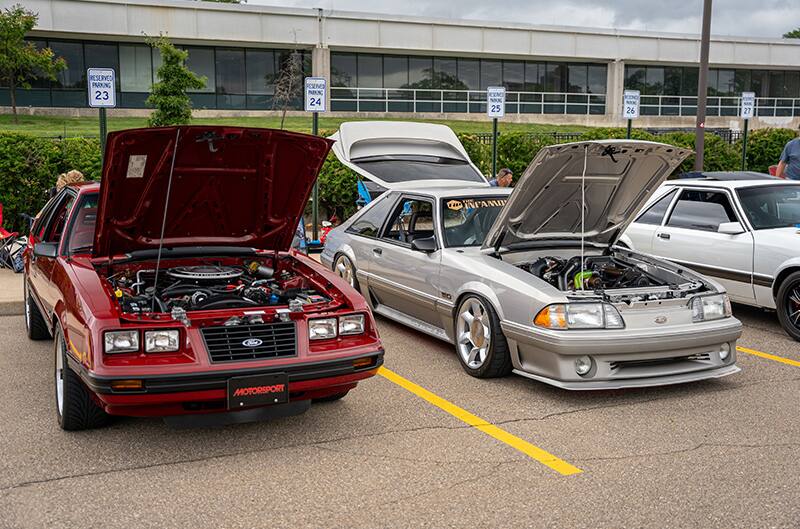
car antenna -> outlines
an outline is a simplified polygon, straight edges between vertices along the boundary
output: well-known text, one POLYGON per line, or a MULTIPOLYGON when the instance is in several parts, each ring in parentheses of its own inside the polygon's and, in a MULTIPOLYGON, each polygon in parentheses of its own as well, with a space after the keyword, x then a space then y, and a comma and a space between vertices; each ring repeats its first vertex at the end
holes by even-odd
POLYGON ((157 284, 161 258, 162 256, 163 243, 166 221, 171 193, 171 187, 180 133, 180 128, 177 128, 174 146, 172 156, 165 200, 164 210, 158 248, 153 287, 153 297, 152 301, 151 312, 155 312, 155 307, 157 292, 157 284))
POLYGON ((584 291, 583 273, 585 269, 585 178, 587 169, 588 155, 588 149, 589 143, 584 143, 584 158, 583 169, 581 179, 581 237, 580 246, 581 268, 580 272, 581 274, 580 288, 584 291))

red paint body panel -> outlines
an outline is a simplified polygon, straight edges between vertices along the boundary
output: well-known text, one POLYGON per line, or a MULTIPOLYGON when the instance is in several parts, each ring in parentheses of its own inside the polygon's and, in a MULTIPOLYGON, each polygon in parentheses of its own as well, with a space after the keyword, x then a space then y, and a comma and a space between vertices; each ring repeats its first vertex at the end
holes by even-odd
MULTIPOLYGON (((127 394, 114 393, 93 384, 95 380, 180 378, 186 380, 235 371, 235 377, 268 371, 277 372, 371 356, 376 362, 368 369, 330 376, 322 373, 316 378, 289 382, 290 399, 300 400, 332 395, 353 388, 358 381, 373 376, 382 361, 383 349, 368 303, 350 285, 312 259, 294 251, 285 252, 330 143, 314 137, 277 131, 218 127, 180 127, 186 138, 191 138, 191 151, 202 160, 192 162, 178 153, 176 164, 184 178, 207 175, 204 169, 192 174, 188 166, 212 166, 204 157, 207 151, 227 176, 236 173, 223 168, 232 152, 246 160, 231 164, 235 168, 259 165, 250 172, 269 182, 285 205, 269 204, 259 215, 224 213, 217 227, 212 228, 207 218, 196 216, 191 227, 178 217, 167 217, 175 222, 175 230, 164 235, 171 245, 253 246, 258 250, 254 258, 281 270, 288 270, 328 297, 330 301, 305 305, 302 311, 289 314, 296 325, 296 356, 270 359, 214 363, 209 358, 200 329, 205 326, 219 326, 234 315, 240 317, 255 308, 190 311, 188 327, 172 319, 168 313, 124 314, 105 276, 123 267, 148 267, 154 263, 145 261, 118 263, 120 253, 153 247, 158 241, 151 236, 159 212, 144 214, 146 206, 158 210, 163 207, 154 197, 155 190, 135 194, 128 208, 116 194, 137 192, 123 183, 112 194, 104 188, 108 182, 122 178, 115 171, 127 163, 115 157, 120 143, 127 147, 121 152, 136 153, 139 135, 117 134, 106 153, 111 160, 104 173, 108 181, 70 187, 67 192, 75 195, 75 205, 86 195, 101 193, 97 222, 96 245, 101 251, 66 256, 63 239, 57 258, 33 257, 32 248, 42 235, 32 232, 25 255, 25 280, 40 311, 51 324, 61 326, 76 370, 96 399, 111 414, 143 416, 219 412, 214 403, 225 405, 225 389, 127 394), (175 328, 181 332, 181 350, 173 353, 127 353, 107 356, 103 351, 103 335, 106 330, 175 328), (355 313, 365 314, 366 329, 364 334, 317 342, 308 340, 308 319, 355 313), (271 155, 253 157, 218 142, 218 152, 229 153, 218 160, 205 142, 196 142, 198 135, 210 132, 220 135, 248 135, 271 155), (210 407, 187 409, 187 403, 207 403, 210 407), (278 173, 293 178, 294 182, 275 180, 278 173), (288 151, 288 156, 275 154, 276 145, 288 151), (306 144, 305 159, 298 154, 306 144), (181 237, 177 226, 189 232, 181 237), (279 138, 275 146, 266 138, 279 138)), ((207 191, 203 199, 207 204, 220 199, 226 208, 235 208, 223 190, 212 186, 216 192, 207 191)), ((201 256, 161 260, 162 270, 172 266, 201 264, 201 256)), ((258 307, 267 322, 276 316, 279 306, 258 307)), ((178 186, 172 190, 187 201, 190 188, 178 186)), ((149 157, 157 151, 155 140, 145 145, 149 157)), ((214 257, 232 264, 243 257, 214 257)), ((177 134, 177 128, 163 129, 165 137, 177 134)), ((171 152, 168 142, 162 149, 171 152)))

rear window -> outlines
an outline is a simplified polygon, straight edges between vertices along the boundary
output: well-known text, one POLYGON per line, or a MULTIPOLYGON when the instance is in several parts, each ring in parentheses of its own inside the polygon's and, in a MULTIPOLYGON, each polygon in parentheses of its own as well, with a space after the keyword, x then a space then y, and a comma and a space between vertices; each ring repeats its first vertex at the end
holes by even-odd
POLYGON ((353 160, 354 164, 384 181, 390 183, 427 180, 457 180, 469 182, 484 182, 484 178, 475 169, 472 165, 462 160, 433 156, 415 156, 395 156, 389 157, 383 156, 367 157, 353 160))

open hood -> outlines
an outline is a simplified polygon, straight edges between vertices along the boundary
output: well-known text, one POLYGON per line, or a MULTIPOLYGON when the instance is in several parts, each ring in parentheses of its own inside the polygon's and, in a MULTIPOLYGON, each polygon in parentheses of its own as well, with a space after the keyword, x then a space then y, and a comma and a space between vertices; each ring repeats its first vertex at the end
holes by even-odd
POLYGON ((108 134, 93 250, 94 257, 110 257, 138 250, 157 249, 162 241, 165 248, 188 246, 234 246, 287 251, 314 182, 330 148, 331 141, 323 138, 275 130, 218 126, 181 126, 120 131, 108 134))
POLYGON ((500 248, 527 241, 550 240, 579 241, 583 234, 588 243, 598 246, 609 246, 633 219, 638 210, 658 187, 692 151, 654 142, 626 140, 603 140, 556 145, 541 149, 523 174, 489 232, 483 248, 500 248), (585 204, 583 226, 581 231, 582 181, 584 185, 585 204))
POLYGON ((387 189, 406 188, 410 185, 417 187, 465 186, 485 186, 489 183, 472 162, 463 146, 453 131, 444 125, 409 122, 379 121, 342 122, 338 131, 329 138, 336 140, 332 151, 342 163, 365 178, 387 189))

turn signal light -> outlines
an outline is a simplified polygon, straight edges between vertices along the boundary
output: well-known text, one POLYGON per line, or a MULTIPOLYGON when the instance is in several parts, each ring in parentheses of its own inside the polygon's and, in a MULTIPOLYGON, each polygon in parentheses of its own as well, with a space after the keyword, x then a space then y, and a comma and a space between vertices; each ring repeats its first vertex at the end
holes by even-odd
POLYGON ((534 320, 534 324, 540 327, 552 329, 568 329, 567 322, 566 313, 564 305, 551 305, 541 310, 536 316, 534 320))
POLYGON ((139 390, 143 389, 143 380, 130 379, 132 380, 116 380, 111 382, 111 386, 112 390, 139 390))
POLYGON ((353 364, 354 368, 361 368, 371 366, 373 363, 373 358, 360 358, 362 359, 357 359, 353 361, 353 364))

